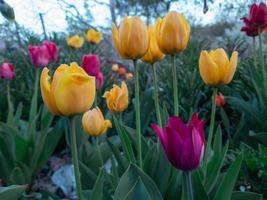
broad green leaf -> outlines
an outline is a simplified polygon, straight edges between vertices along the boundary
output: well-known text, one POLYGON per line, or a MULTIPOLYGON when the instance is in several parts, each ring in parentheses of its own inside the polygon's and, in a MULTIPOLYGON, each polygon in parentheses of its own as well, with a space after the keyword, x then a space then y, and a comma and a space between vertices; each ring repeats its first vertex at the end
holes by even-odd
POLYGON ((195 171, 192 175, 193 193, 194 191, 194 199, 209 200, 208 194, 203 185, 198 171, 195 171))
POLYGON ((17 167, 13 169, 10 175, 10 178, 9 178, 12 183, 14 184, 21 185, 26 184, 26 179, 24 174, 22 170, 20 169, 22 168, 17 167))
POLYGON ((233 192, 231 200, 261 200, 263 199, 261 194, 256 193, 252 192, 233 192))
POLYGON ((96 181, 92 190, 91 196, 90 197, 91 199, 95 199, 99 200, 103 199, 103 192, 104 178, 105 172, 103 167, 102 169, 101 169, 96 181))
POLYGON ((127 193, 125 198, 122 199, 126 200, 134 200, 138 199, 139 200, 152 200, 149 194, 140 177, 139 176, 136 182, 133 186, 128 193, 127 193))
POLYGON ((267 146, 267 134, 266 132, 256 133, 252 132, 254 131, 250 131, 249 136, 250 134, 250 138, 251 137, 257 140, 257 141, 265 146, 267 146))
POLYGON ((223 178, 222 182, 221 182, 215 195, 214 200, 230 200, 232 195, 237 177, 238 176, 242 161, 243 157, 243 155, 241 152, 236 159, 230 166, 225 175, 223 178))
POLYGON ((22 195, 26 189, 28 187, 25 185, 18 186, 14 185, 10 185, 12 186, 4 187, 0 187, 0 199, 3 200, 18 200, 22 195))
POLYGON ((81 174, 83 174, 83 176, 81 176, 81 178, 82 184, 84 188, 91 188, 97 179, 97 174, 83 163, 81 162, 79 162, 80 170, 81 170, 81 174))

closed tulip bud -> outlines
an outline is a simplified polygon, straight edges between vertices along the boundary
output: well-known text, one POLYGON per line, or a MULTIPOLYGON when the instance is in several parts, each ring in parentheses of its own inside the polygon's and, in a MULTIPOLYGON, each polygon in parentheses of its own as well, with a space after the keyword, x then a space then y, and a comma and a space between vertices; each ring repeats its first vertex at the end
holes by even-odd
POLYGON ((98 56, 93 54, 89 55, 83 55, 82 60, 82 66, 85 71, 90 75, 92 76, 96 76, 96 75, 100 70, 100 60, 98 56))
POLYGON ((125 68, 124 67, 120 67, 118 71, 119 76, 125 76, 127 72, 125 68))
POLYGON ((0 67, 0 77, 3 79, 7 80, 11 80, 15 77, 15 73, 13 65, 10 63, 3 63, 0 67))
POLYGON ((216 102, 216 106, 219 107, 223 107, 225 104, 225 99, 223 94, 219 93, 220 94, 216 95, 215 102, 216 102))
POLYGON ((54 42, 46 41, 45 41, 41 44, 45 46, 46 46, 47 49, 49 54, 50 60, 51 61, 56 62, 58 57, 58 52, 59 50, 57 46, 54 42))
POLYGON ((75 35, 71 37, 67 36, 66 39, 68 46, 72 47, 77 49, 82 47, 84 42, 84 38, 77 35, 75 35))
POLYGON ((147 52, 143 58, 142 57, 142 61, 150 63, 155 63, 153 62, 159 61, 163 59, 165 55, 163 54, 159 48, 156 37, 156 30, 154 26, 149 26, 148 30, 149 34, 149 47, 147 52))
POLYGON ((109 120, 105 120, 101 110, 97 107, 84 113, 82 120, 83 127, 86 132, 87 133, 92 136, 98 136, 104 134, 108 129, 112 127, 111 121, 109 120))
POLYGON ((168 159, 172 164, 175 168, 186 171, 190 171, 198 168, 202 160, 204 152, 204 120, 199 120, 196 112, 192 117, 188 125, 185 125, 183 121, 177 116, 173 116, 169 118, 168 123, 166 127, 162 129, 156 124, 152 124, 152 127, 158 136, 160 140, 166 155, 168 159))
POLYGON ((95 98, 96 89, 95 78, 91 76, 87 75, 85 71, 75 63, 71 63, 70 66, 63 64, 58 67, 55 72, 52 79, 49 75, 49 70, 45 67, 41 74, 40 82, 42 97, 45 104, 48 107, 49 111, 57 115, 69 116, 80 113, 84 113, 86 111, 91 108, 95 98))
POLYGON ((126 74, 126 79, 128 80, 132 80, 133 78, 133 74, 129 72, 129 73, 126 74))
POLYGON ((96 82, 96 89, 101 89, 104 84, 104 78, 103 73, 99 71, 95 76, 96 82))
POLYGON ((116 72, 120 69, 119 68, 118 64, 113 64, 112 67, 112 71, 116 72))
POLYGON ((170 11, 163 19, 159 18, 157 21, 156 25, 156 29, 157 39, 159 47, 163 53, 168 54, 174 54, 179 53, 184 50, 187 46, 190 36, 190 26, 188 22, 185 17, 181 14, 177 12, 173 11, 170 11))
POLYGON ((238 61, 238 52, 236 51, 233 52, 230 61, 225 51, 221 48, 219 49, 213 50, 209 52, 205 51, 202 51, 200 55, 199 62, 199 68, 200 74, 204 82, 208 85, 213 85, 213 86, 222 84, 226 84, 230 83, 235 73, 238 61))
POLYGON ((113 112, 123 112, 128 106, 128 89, 126 84, 124 83, 126 82, 122 82, 121 87, 118 86, 114 84, 112 89, 110 91, 106 91, 103 96, 105 99, 106 97, 106 102, 109 109, 110 110, 113 112))
POLYGON ((101 32, 97 32, 97 31, 91 28, 91 29, 88 30, 86 34, 86 37, 87 41, 93 44, 97 44, 101 42, 102 38, 103 40, 102 34, 101 32))
POLYGON ((114 45, 118 53, 122 58, 129 59, 136 59, 140 58, 144 56, 148 49, 149 43, 149 37, 147 27, 145 23, 139 18, 139 17, 136 16, 129 18, 128 17, 124 17, 124 18, 120 25, 119 29, 114 25, 116 24, 112 24, 112 37, 114 45))
POLYGON ((37 67, 43 67, 47 65, 49 63, 50 59, 50 55, 46 46, 44 45, 39 46, 35 46, 29 45, 28 48, 29 54, 32 64, 36 66, 37 67))

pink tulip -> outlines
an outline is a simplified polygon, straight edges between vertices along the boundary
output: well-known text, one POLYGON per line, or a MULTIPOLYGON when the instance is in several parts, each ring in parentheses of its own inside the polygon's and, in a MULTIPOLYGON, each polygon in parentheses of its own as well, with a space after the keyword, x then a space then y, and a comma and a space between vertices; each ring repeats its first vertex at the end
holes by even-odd
POLYGON ((50 56, 47 47, 45 45, 39 46, 35 46, 29 45, 28 49, 30 57, 32 64, 38 67, 42 67, 46 66, 49 62, 50 60, 50 56))
POLYGON ((15 76, 14 68, 12 64, 10 63, 3 63, 0 67, 0 77, 6 80, 12 80, 15 76))
POLYGON ((196 169, 200 164, 202 160, 204 152, 204 121, 198 119, 198 115, 196 112, 192 117, 188 125, 185 125, 183 121, 179 117, 175 116, 170 117, 167 125, 165 128, 161 129, 158 125, 154 124, 151 125, 154 130, 158 136, 164 149, 165 153, 167 157, 174 167, 186 171, 190 171, 196 169))
POLYGON ((96 76, 96 75, 100 70, 100 61, 98 56, 93 54, 89 55, 89 54, 87 55, 83 55, 82 60, 82 66, 84 70, 89 74, 87 75, 95 76, 96 76))
POLYGON ((56 62, 58 57, 58 52, 59 50, 57 46, 54 42, 46 41, 45 41, 41 44, 45 46, 46 46, 47 49, 50 57, 50 61, 56 62))
POLYGON ((102 88, 102 87, 104 83, 104 78, 103 73, 99 71, 96 75, 95 77, 96 81, 96 88, 98 89, 102 88))

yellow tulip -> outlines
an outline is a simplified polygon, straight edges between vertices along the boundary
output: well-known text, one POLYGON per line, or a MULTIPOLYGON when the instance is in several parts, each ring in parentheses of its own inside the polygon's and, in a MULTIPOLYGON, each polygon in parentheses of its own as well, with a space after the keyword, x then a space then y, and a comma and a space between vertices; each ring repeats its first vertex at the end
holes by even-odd
POLYGON ((120 69, 119 68, 118 64, 113 64, 112 67, 112 71, 116 72, 120 69))
POLYGON ((94 136, 98 136, 105 133, 107 130, 107 129, 112 127, 111 121, 109 120, 105 120, 101 110, 97 107, 84 113, 83 117, 82 118, 82 124, 84 129, 89 135, 94 136))
POLYGON ((226 84, 230 83, 235 73, 238 61, 238 52, 234 51, 231 56, 230 61, 224 49, 220 48, 220 49, 213 50, 209 52, 205 51, 202 51, 200 55, 199 62, 199 68, 200 74, 204 82, 209 85, 215 85, 226 84))
POLYGON ((163 54, 159 48, 156 37, 156 31, 155 26, 149 26, 148 30, 149 34, 149 39, 150 43, 149 44, 149 48, 147 52, 143 58, 142 57, 142 61, 150 63, 154 63, 155 62, 163 59, 165 55, 163 54))
POLYGON ((88 30, 86 34, 86 37, 87 41, 93 44, 97 44, 101 42, 102 38, 103 40, 102 34, 101 32, 97 32, 97 31, 91 28, 91 29, 88 30))
POLYGON ((65 64, 60 65, 56 70, 54 74, 53 79, 50 78, 48 68, 45 67, 42 71, 40 80, 41 92, 45 105, 48 107, 49 111, 57 115, 69 116, 87 111, 92 105, 94 101, 95 97, 96 90, 95 79, 93 76, 89 76, 84 70, 75 63, 71 63, 69 66, 65 64))
POLYGON ((170 11, 163 19, 159 18, 158 19, 156 25, 156 32, 158 44, 162 52, 166 54, 174 54, 179 53, 184 50, 187 46, 189 40, 190 34, 190 26, 188 22, 185 17, 181 14, 175 11, 170 11))
POLYGON ((118 86, 114 84, 112 89, 110 91, 106 91, 103 96, 106 100, 108 108, 113 112, 123 112, 128 106, 128 89, 126 84, 124 83, 126 82, 122 82, 121 87, 118 86))
POLYGON ((74 48, 78 48, 77 49, 82 47, 84 42, 84 38, 77 35, 75 35, 71 37, 67 36, 66 39, 68 45, 74 48))
POLYGON ((133 78, 133 74, 129 72, 129 73, 126 74, 126 79, 128 80, 132 80, 133 78))
POLYGON ((112 23, 112 37, 114 45, 117 51, 122 58, 129 59, 137 59, 143 57, 147 51, 149 46, 149 37, 147 27, 145 23, 139 18, 140 17, 135 16, 134 17, 128 18, 129 17, 124 17, 124 18, 120 25, 119 30, 117 28, 114 23, 113 25, 112 23))

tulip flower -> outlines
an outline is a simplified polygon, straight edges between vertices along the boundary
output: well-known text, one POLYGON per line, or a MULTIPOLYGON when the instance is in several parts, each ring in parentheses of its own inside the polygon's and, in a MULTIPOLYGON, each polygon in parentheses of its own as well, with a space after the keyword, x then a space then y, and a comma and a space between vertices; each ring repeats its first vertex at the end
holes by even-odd
POLYGON ((49 63, 50 59, 50 55, 48 50, 46 46, 45 45, 37 46, 29 45, 28 48, 29 54, 32 64, 36 66, 37 67, 43 67, 47 65, 49 63))
POLYGON ((103 40, 102 34, 101 32, 97 32, 97 31, 91 28, 91 29, 88 30, 86 34, 86 37, 87 41, 93 44, 97 44, 101 42, 102 38, 103 40))
POLYGON ((150 40, 149 44, 149 48, 147 52, 143 58, 142 57, 142 61, 150 63, 154 63, 163 59, 165 55, 163 54, 159 48, 156 37, 156 30, 154 26, 149 26, 148 30, 149 34, 149 40, 150 40))
POLYGON ((132 80, 133 78, 133 74, 129 72, 129 73, 126 74, 126 79, 128 80, 132 80))
POLYGON ((98 56, 93 54, 89 55, 83 55, 82 60, 82 66, 84 70, 89 74, 87 75, 95 76, 96 76, 96 75, 100 70, 100 60, 98 56))
POLYGON ((118 64, 113 64, 112 67, 112 71, 116 72, 120 69, 119 68, 118 64))
POLYGON ((104 134, 107 130, 107 129, 112 127, 111 121, 109 120, 105 120, 101 110, 97 107, 84 113, 83 117, 82 118, 82 123, 83 127, 86 132, 87 133, 92 136, 98 136, 104 134))
POLYGON ((159 18, 158 19, 156 25, 156 33, 158 45, 161 51, 166 54, 174 54, 179 53, 184 50, 187 46, 189 40, 190 34, 190 26, 185 17, 181 14, 177 12, 173 11, 170 11, 163 19, 159 18))
POLYGON ((200 74, 204 82, 208 85, 215 85, 226 84, 230 83, 235 73, 238 61, 238 52, 234 51, 231 56, 230 61, 225 51, 221 48, 219 49, 213 50, 209 52, 205 51, 202 51, 200 55, 199 62, 199 68, 200 74))
POLYGON ((114 25, 116 24, 112 24, 112 37, 115 48, 119 54, 122 58, 135 60, 136 59, 143 57, 147 51, 149 46, 149 37, 147 27, 145 23, 139 18, 139 17, 136 16, 129 18, 128 17, 124 17, 124 18, 120 25, 119 29, 114 25))
POLYGON ((44 68, 41 74, 40 83, 42 96, 45 104, 48 107, 49 111, 57 115, 69 116, 87 111, 92 105, 94 101, 95 97, 96 90, 95 81, 95 77, 90 76, 80 67, 75 63, 71 63, 70 66, 63 64, 59 66, 56 70, 54 74, 53 79, 50 78, 48 68, 44 68))
POLYGON ((215 102, 216 102, 216 106, 219 107, 223 107, 225 104, 225 99, 223 94, 219 93, 220 94, 216 95, 215 102))
POLYGON ((0 77, 3 79, 8 80, 12 80, 15 76, 14 66, 10 63, 3 63, 0 67, 0 77))
POLYGON ((169 160, 175 168, 180 169, 186 171, 190 171, 198 168, 202 160, 204 151, 204 121, 198 119, 198 115, 196 112, 192 117, 188 125, 185 125, 183 121, 177 116, 173 116, 169 118, 168 123, 166 127, 162 129, 156 124, 152 124, 152 127, 159 138, 164 149, 166 155, 169 160))
POLYGON ((124 67, 120 67, 118 71, 118 74, 121 76, 125 76, 127 72, 125 68, 124 67))
POLYGON ((127 86, 125 82, 122 82, 121 87, 118 87, 120 86, 114 84, 112 89, 110 91, 106 91, 103 96, 106 100, 108 108, 113 112, 123 112, 128 106, 128 90, 127 86))
POLYGON ((56 62, 58 57, 58 52, 59 50, 57 46, 54 42, 46 41, 45 41, 41 44, 45 46, 46 46, 47 49, 49 54, 50 60, 51 61, 56 62))
POLYGON ((75 35, 71 37, 67 36, 66 39, 68 45, 72 47, 77 49, 82 47, 84 42, 84 38, 77 35, 75 35))
POLYGON ((95 77, 96 81, 96 89, 98 89, 102 88, 102 87, 104 84, 104 78, 103 73, 99 71, 96 75, 95 77))
POLYGON ((265 3, 261 3, 258 5, 254 3, 250 6, 250 12, 248 17, 244 17, 240 19, 246 24, 241 28, 241 31, 245 32, 248 36, 254 37, 258 35, 267 29, 267 7, 265 3))

